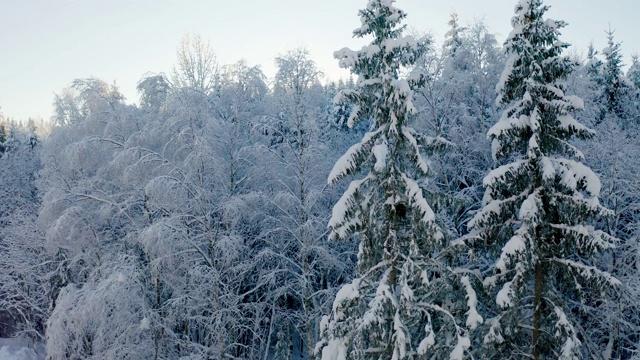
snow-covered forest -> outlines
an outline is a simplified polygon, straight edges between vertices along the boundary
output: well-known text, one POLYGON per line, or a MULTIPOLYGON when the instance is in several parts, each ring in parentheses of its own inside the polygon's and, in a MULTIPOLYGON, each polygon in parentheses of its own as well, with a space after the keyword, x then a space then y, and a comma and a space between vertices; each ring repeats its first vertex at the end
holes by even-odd
MULTIPOLYGON (((452 13, 444 40, 407 30, 412 20, 393 0, 370 0, 354 20, 354 36, 370 42, 360 49, 336 50, 335 60, 354 75, 348 80, 328 82, 305 48, 282 52, 276 59, 276 76, 268 79, 257 64, 218 64, 213 47, 204 36, 189 35, 178 45, 173 69, 147 75, 138 82, 139 104, 128 104, 116 86, 96 78, 77 79, 55 94, 51 124, 0 119, 0 338, 17 338, 41 359, 246 359, 251 360, 480 359, 640 359, 640 138, 640 57, 624 65, 622 45, 609 29, 606 49, 591 48, 584 59, 572 53, 561 35, 566 22, 547 18, 544 0, 514 0, 513 29, 502 45, 483 21, 464 24, 452 13)), ((11 349, 0 346, 0 356, 11 349)))

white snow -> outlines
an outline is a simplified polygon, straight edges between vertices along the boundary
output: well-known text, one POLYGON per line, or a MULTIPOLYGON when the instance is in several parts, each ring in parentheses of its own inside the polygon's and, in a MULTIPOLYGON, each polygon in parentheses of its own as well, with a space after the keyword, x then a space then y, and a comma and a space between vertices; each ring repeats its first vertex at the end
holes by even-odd
POLYGON ((363 147, 374 139, 382 130, 381 128, 375 131, 366 133, 360 142, 350 147, 344 155, 337 161, 328 177, 328 184, 333 184, 343 177, 350 171, 354 170, 356 166, 356 157, 363 151, 363 147))
POLYGON ((542 179, 545 180, 553 179, 555 177, 556 171, 552 161, 549 157, 543 157, 540 159, 540 163, 542 167, 542 179))
POLYGON ((536 135, 534 135, 530 138, 528 148, 528 156, 531 158, 536 158, 537 156, 536 150, 540 149, 539 148, 539 145, 538 140, 536 135))
POLYGON ((622 284, 619 280, 609 273, 601 270, 594 266, 588 266, 571 260, 565 259, 560 259, 556 258, 553 260, 558 263, 563 264, 575 271, 582 277, 585 279, 590 279, 596 277, 612 286, 618 286, 622 284))
POLYGON ((372 44, 362 48, 360 52, 365 54, 367 57, 371 57, 377 53, 381 50, 379 46, 374 44, 372 44))
POLYGON ((343 89, 339 91, 338 91, 334 97, 333 99, 333 103, 336 104, 340 104, 344 101, 346 97, 355 93, 356 93, 356 91, 351 89, 343 89))
POLYGON ((530 221, 536 218, 538 211, 538 195, 537 191, 528 196, 525 200, 521 205, 519 212, 518 219, 525 221, 530 221))
MULTIPOLYGON (((504 89, 505 85, 509 78, 513 70, 514 65, 516 61, 519 57, 515 54, 511 54, 506 61, 505 68, 502 73, 496 86, 496 92, 501 94, 504 89)), ((502 101, 502 96, 498 96, 496 100, 496 105, 501 105, 503 100, 502 101)))
POLYGON ((372 148, 372 152, 374 155, 376 159, 376 161, 374 165, 374 169, 379 172, 383 171, 386 166, 386 161, 388 153, 388 148, 385 142, 380 144, 378 144, 372 148))
POLYGON ((500 142, 496 137, 494 140, 493 138, 491 145, 491 150, 492 158, 494 161, 498 161, 497 156, 500 152, 502 149, 502 147, 500 142))
POLYGON ((501 255, 498 261, 495 266, 499 271, 505 272, 507 264, 510 262, 511 257, 519 253, 523 252, 526 248, 524 240, 520 235, 516 234, 517 235, 512 236, 510 240, 506 243, 502 249, 501 255))
POLYGON ((397 309, 394 318, 395 342, 394 352, 391 360, 398 360, 405 359, 406 355, 406 351, 407 339, 405 332, 406 328, 402 322, 399 311, 397 309))
POLYGON ((528 163, 528 160, 524 159, 501 166, 489 172, 489 173, 483 180, 483 184, 486 188, 490 188, 494 186, 498 181, 504 178, 507 173, 513 173, 517 172, 520 168, 528 163))
POLYGON ((599 196, 601 189, 601 183, 599 178, 590 168, 583 164, 572 160, 562 159, 558 159, 556 163, 558 167, 562 167, 561 171, 563 174, 562 182, 568 187, 575 190, 577 186, 577 181, 584 181, 584 185, 585 189, 591 196, 595 197, 599 196))
POLYGON ((512 289, 511 290, 512 282, 510 281, 504 284, 502 288, 498 293, 496 299, 496 304, 501 307, 504 308, 510 307, 514 304, 511 297, 511 293, 512 289))
POLYGON ((413 37, 409 36, 405 36, 398 38, 391 38, 387 39, 383 42, 383 46, 385 49, 385 53, 387 54, 398 51, 403 48, 412 47, 416 47, 416 42, 413 37))
POLYGON ((584 100, 577 96, 572 95, 570 96, 565 96, 565 100, 567 100, 572 107, 577 110, 581 110, 584 109, 584 100))
POLYGON ((386 271, 377 288, 375 295, 368 304, 369 308, 365 313, 359 326, 361 328, 365 328, 377 323, 384 323, 383 317, 385 313, 385 309, 388 305, 387 302, 390 301, 393 307, 397 307, 397 300, 391 292, 388 282, 389 271, 386 271))
POLYGON ((499 319, 493 318, 486 321, 490 324, 488 333, 484 337, 483 341, 485 345, 493 343, 500 344, 504 342, 504 339, 501 333, 500 328, 500 324, 499 319))
POLYGON ((558 25, 557 21, 549 18, 545 20, 545 25, 550 28, 555 30, 556 28, 557 30, 558 25))
POLYGON ((345 48, 334 52, 334 58, 339 59, 339 66, 346 69, 350 68, 354 66, 358 58, 358 52, 345 47, 345 48))
POLYGON ((466 323, 467 327, 472 330, 476 329, 478 325, 482 324, 484 320, 482 316, 478 313, 477 308, 477 297, 476 293, 471 284, 468 276, 461 276, 461 282, 464 286, 467 294, 467 305, 469 309, 466 314, 467 314, 467 318, 466 323))
POLYGON ((341 310, 341 306, 343 302, 355 299, 359 296, 359 287, 360 279, 355 279, 349 284, 345 284, 337 293, 333 304, 334 320, 339 321, 345 317, 341 310))
POLYGON ((36 346, 37 352, 33 347, 29 345, 27 340, 14 338, 8 339, 0 338, 0 360, 45 360, 44 348, 38 344, 36 346))
POLYGON ((466 350, 470 347, 470 340, 468 336, 458 336, 458 340, 456 345, 450 355, 450 360, 462 360, 465 358, 464 354, 466 350))
POLYGON ((322 350, 322 355, 321 360, 347 360, 347 349, 346 342, 343 338, 330 339, 328 343, 322 350))
POLYGON ((403 136, 408 140, 412 147, 417 160, 416 161, 418 166, 422 172, 427 173, 429 170, 429 162, 424 159, 421 154, 419 146, 416 139, 413 135, 414 129, 407 127, 403 127, 402 132, 403 136))
POLYGON ((572 115, 568 114, 559 116, 558 115, 558 119, 562 128, 569 130, 578 131, 589 131, 589 129, 585 126, 578 122, 572 115))
MULTIPOLYGON (((587 166, 580 162, 567 159, 546 157, 541 160, 542 166, 542 176, 544 180, 552 179, 558 173, 561 177, 561 183, 570 189, 577 190, 580 181, 585 189, 591 197, 597 198, 601 190, 601 183, 599 177, 587 166)), ((575 155, 580 156, 581 152, 575 155)))
POLYGON ((503 117, 495 124, 488 130, 487 136, 490 138, 494 137, 495 138, 502 136, 506 132, 512 130, 521 129, 526 127, 530 127, 532 123, 529 116, 523 114, 517 117, 506 117, 507 112, 505 110, 503 117))
POLYGON ((530 1, 532 0, 519 0, 515 8, 516 17, 517 16, 523 16, 529 12, 530 10, 530 1))
POLYGON ((349 128, 353 128, 359 115, 361 109, 360 106, 356 105, 354 105, 352 110, 347 121, 347 125, 349 128))
POLYGON ((139 327, 140 330, 149 330, 150 328, 150 322, 148 318, 149 317, 144 317, 141 321, 139 327))
POLYGON ((422 221, 425 223, 429 223, 435 220, 435 214, 426 200, 423 196, 422 191, 417 182, 409 177, 405 174, 402 174, 402 178, 405 183, 407 187, 407 195, 411 201, 411 203, 417 206, 421 213, 422 217, 422 221))
POLYGON ((601 251, 615 248, 615 245, 611 236, 600 230, 596 230, 593 226, 578 225, 572 226, 561 224, 551 224, 550 226, 556 229, 558 229, 566 233, 570 233, 577 238, 577 246, 582 247, 588 246, 589 247, 593 246, 601 251))
POLYGON ((548 91, 552 93, 558 98, 564 98, 565 96, 564 91, 563 91, 556 86, 551 84, 546 84, 545 87, 548 91))
POLYGON ((420 343, 418 347, 417 351, 419 355, 425 355, 430 348, 435 344, 435 335, 432 328, 431 321, 431 317, 427 312, 428 321, 425 327, 425 331, 426 335, 424 339, 420 343))
POLYGON ((562 348, 559 360, 579 360, 579 348, 582 342, 577 338, 575 329, 571 323, 568 320, 563 310, 559 307, 555 305, 554 310, 558 321, 555 326, 556 330, 555 335, 557 337, 564 335, 566 338, 562 348), (565 335, 561 332, 567 333, 565 335))
POLYGON ((489 191, 487 191, 483 200, 487 200, 488 202, 484 204, 483 208, 469 221, 467 225, 469 229, 476 228, 480 224, 488 219, 493 215, 500 216, 504 204, 510 202, 517 200, 521 196, 515 196, 505 199, 501 200, 499 199, 495 200, 491 200, 489 191))
POLYGON ((415 114, 416 110, 413 104, 413 92, 407 80, 405 79, 396 79, 391 82, 392 87, 394 90, 390 98, 391 101, 404 106, 404 109, 407 114, 415 114))
MULTIPOLYGON (((331 220, 329 220, 328 227, 332 229, 339 238, 343 238, 347 235, 348 227, 345 223, 347 214, 354 202, 353 196, 363 183, 369 180, 371 176, 367 176, 366 178, 359 180, 355 180, 351 182, 348 188, 337 203, 333 207, 331 220)), ((357 221, 356 216, 353 221, 357 221)), ((357 225, 356 223, 351 225, 357 225)))
POLYGON ((533 132, 537 132, 539 130, 540 126, 540 113, 538 108, 536 105, 532 111, 531 115, 529 116, 529 120, 530 128, 531 128, 533 132))

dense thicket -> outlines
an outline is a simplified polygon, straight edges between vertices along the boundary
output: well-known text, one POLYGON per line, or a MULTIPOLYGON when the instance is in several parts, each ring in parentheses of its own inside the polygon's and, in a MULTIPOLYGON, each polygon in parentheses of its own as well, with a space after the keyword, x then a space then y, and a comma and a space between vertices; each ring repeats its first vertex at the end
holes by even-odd
POLYGON ((638 356, 640 305, 639 249, 640 191, 637 175, 640 170, 640 72, 636 56, 627 71, 621 61, 623 48, 609 31, 607 47, 582 59, 564 57, 565 44, 558 40, 564 22, 542 19, 545 7, 540 0, 519 0, 513 23, 515 27, 504 48, 481 21, 463 26, 453 14, 441 49, 430 35, 402 35, 406 15, 389 0, 373 0, 359 13, 363 21, 355 35, 373 37, 362 51, 341 50, 336 56, 358 76, 341 83, 323 83, 323 75, 304 48, 285 52, 275 59, 277 71, 273 80, 245 61, 227 65, 218 64, 211 46, 199 36, 189 36, 179 45, 176 64, 169 74, 148 74, 138 82, 139 104, 128 104, 117 88, 98 79, 78 79, 54 97, 53 130, 44 138, 33 122, 22 125, 0 117, 0 327, 3 336, 21 336, 45 343, 49 359, 237 359, 502 358, 510 357, 624 359, 638 356), (350 186, 338 180, 351 175, 359 176, 350 186))

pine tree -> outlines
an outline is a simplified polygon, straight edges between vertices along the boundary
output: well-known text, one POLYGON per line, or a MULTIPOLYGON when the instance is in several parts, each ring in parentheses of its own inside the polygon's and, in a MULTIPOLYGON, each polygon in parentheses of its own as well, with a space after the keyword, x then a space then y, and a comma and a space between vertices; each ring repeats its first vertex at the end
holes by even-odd
POLYGON ((589 139, 594 133, 575 120, 570 112, 583 108, 582 99, 566 95, 562 82, 577 64, 561 54, 569 45, 559 40, 560 29, 566 25, 563 21, 545 20, 543 16, 548 9, 540 0, 519 0, 512 23, 514 29, 504 45, 509 58, 498 89, 500 94, 497 101, 503 110, 502 118, 487 132, 492 144, 494 159, 502 165, 489 173, 484 180, 486 190, 481 211, 468 224, 483 241, 484 249, 496 260, 487 271, 484 285, 495 295, 496 315, 486 322, 490 325, 484 338, 486 358, 515 359, 530 357, 537 359, 579 359, 581 350, 580 331, 578 318, 580 299, 586 296, 598 296, 600 292, 590 292, 618 284, 618 279, 592 265, 595 254, 612 248, 615 239, 590 225, 594 218, 608 212, 599 203, 600 180, 588 167, 581 163, 583 154, 568 141, 572 138, 589 139))
POLYGON ((333 238, 345 238, 353 235, 360 239, 357 276, 352 282, 343 286, 336 296, 331 315, 324 317, 321 326, 323 339, 316 347, 316 354, 323 359, 412 359, 421 357, 463 359, 470 343, 468 333, 457 319, 467 314, 467 326, 474 328, 483 321, 475 309, 476 298, 468 278, 463 277, 456 281, 455 274, 446 268, 440 257, 443 251, 444 237, 435 222, 434 212, 425 198, 417 178, 429 174, 429 163, 421 151, 421 147, 434 148, 446 144, 445 140, 420 135, 408 125, 414 111, 412 89, 424 82, 421 76, 399 79, 400 69, 412 66, 424 48, 412 38, 403 36, 404 27, 400 24, 407 14, 393 5, 394 0, 370 0, 366 8, 360 11, 362 26, 353 32, 358 37, 373 35, 374 40, 359 51, 344 49, 335 53, 341 65, 359 76, 356 90, 342 90, 337 100, 355 103, 348 122, 350 126, 361 120, 371 119, 370 130, 359 143, 351 147, 337 163, 329 176, 330 184, 359 171, 369 170, 363 179, 353 181, 334 208, 329 224, 333 238))

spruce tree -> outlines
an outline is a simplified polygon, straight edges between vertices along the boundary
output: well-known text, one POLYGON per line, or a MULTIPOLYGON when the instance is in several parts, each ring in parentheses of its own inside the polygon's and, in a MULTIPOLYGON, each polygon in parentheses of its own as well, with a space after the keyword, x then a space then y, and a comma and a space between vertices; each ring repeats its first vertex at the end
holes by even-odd
MULTIPOLYGON (((5 143, 7 139, 7 136, 5 126, 4 124, 0 124, 0 156, 1 158, 3 154, 4 156, 5 148, 5 143)), ((0 121, 2 120, 1 113, 0 115, 0 121)))
POLYGON ((591 79, 595 82, 597 82, 601 72, 602 66, 602 61, 597 58, 598 52, 595 48, 593 42, 590 42, 588 47, 587 60, 587 73, 590 79, 591 79))
POLYGON ((467 29, 460 27, 458 14, 454 12, 450 14, 450 19, 448 23, 447 23, 450 27, 449 31, 445 34, 445 40, 444 47, 446 56, 455 57, 458 48, 462 46, 462 33, 467 29))
POLYGON ((629 105, 630 111, 629 115, 636 118, 640 112, 640 60, 639 55, 636 53, 632 55, 632 63, 627 73, 627 78, 633 88, 631 92, 631 101, 629 105))
POLYGON ((371 120, 370 130, 359 143, 351 147, 337 163, 329 176, 330 185, 358 171, 366 172, 364 178, 353 181, 334 208, 329 224, 333 239, 355 236, 360 240, 357 275, 352 282, 343 286, 336 296, 331 315, 323 318, 321 329, 323 338, 316 348, 316 354, 324 360, 369 359, 464 358, 470 342, 467 331, 460 323, 474 329, 483 320, 475 310, 476 298, 467 276, 456 280, 456 275, 445 266, 441 258, 445 239, 435 222, 434 212, 425 198, 419 180, 430 172, 429 163, 423 155, 423 149, 434 149, 447 143, 444 139, 423 137, 408 125, 415 110, 412 103, 413 88, 424 82, 421 76, 405 79, 399 77, 400 70, 411 66, 422 53, 422 46, 410 37, 402 35, 404 28, 400 23, 407 15, 394 6, 394 0, 370 0, 366 8, 360 11, 362 26, 353 32, 356 37, 374 36, 373 41, 359 51, 344 49, 335 53, 342 67, 349 68, 358 78, 356 90, 344 90, 337 96, 338 100, 355 104, 348 122, 350 126, 361 120, 371 120))
POLYGON ((640 59, 638 54, 637 53, 632 55, 632 63, 627 73, 627 77, 631 82, 635 88, 636 92, 640 90, 640 59))
POLYGON ((607 32, 608 45, 603 50, 604 60, 601 71, 599 82, 601 88, 603 101, 607 112, 622 117, 624 112, 623 98, 629 94, 630 86, 624 76, 622 67, 624 66, 621 49, 621 44, 614 41, 614 32, 610 28, 607 32))
POLYGON ((592 223, 595 218, 608 212, 599 202, 600 180, 583 162, 583 154, 569 142, 572 138, 589 139, 594 133, 576 120, 570 113, 583 107, 582 99, 566 95, 563 82, 577 64, 561 54, 569 45, 559 40, 560 32, 566 22, 543 18, 548 8, 539 0, 519 0, 512 20, 513 30, 504 45, 509 58, 498 88, 499 96, 497 102, 503 109, 502 117, 489 131, 494 158, 500 165, 484 178, 485 193, 483 207, 468 225, 482 240, 483 247, 495 261, 485 273, 484 284, 495 299, 495 316, 487 320, 487 332, 484 337, 485 353, 483 358, 510 359, 532 358, 537 359, 579 359, 581 348, 579 320, 581 300, 586 296, 598 297, 602 289, 619 283, 609 273, 599 270, 594 264, 595 255, 612 247, 615 239, 603 232, 595 229, 592 223))

